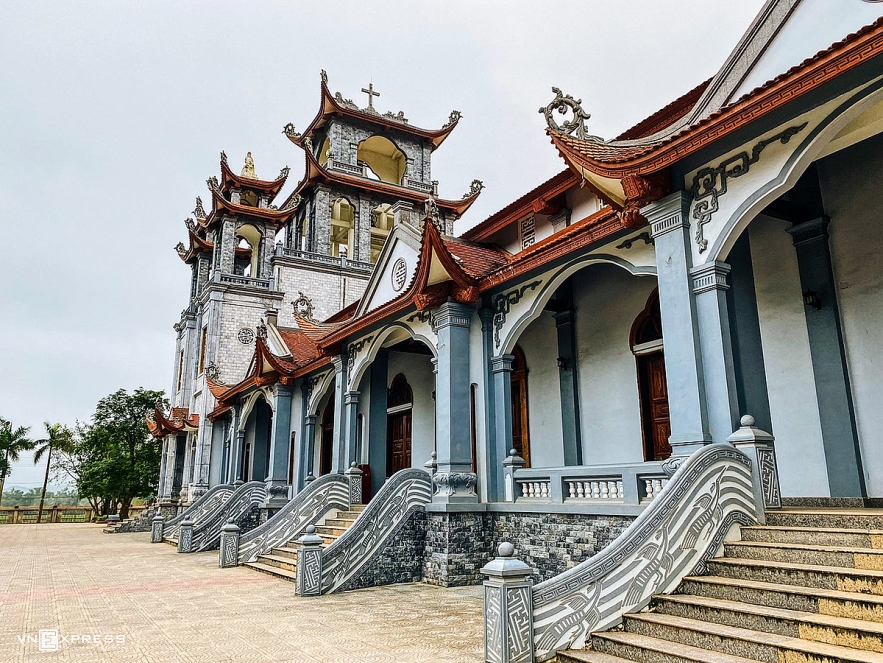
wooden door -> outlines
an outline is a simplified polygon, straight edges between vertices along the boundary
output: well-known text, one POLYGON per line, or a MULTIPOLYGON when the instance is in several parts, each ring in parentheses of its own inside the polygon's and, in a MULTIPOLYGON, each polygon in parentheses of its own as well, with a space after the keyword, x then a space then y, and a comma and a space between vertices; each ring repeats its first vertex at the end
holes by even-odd
POLYGON ((333 393, 332 393, 324 412, 321 428, 320 462, 319 475, 322 476, 331 472, 333 456, 334 428, 334 414, 335 398, 333 393))
POLYGON ((516 346, 513 351, 514 359, 512 365, 511 382, 512 425, 513 447, 517 454, 525 459, 525 467, 530 467, 530 455, 527 386, 527 370, 524 355, 521 349, 516 346))
POLYGON ((411 467, 412 435, 412 411, 410 409, 388 415, 387 477, 391 476, 398 471, 411 467))
POLYGON ((664 354, 660 351, 644 355, 638 357, 640 379, 643 428, 646 456, 647 460, 665 460, 673 453, 669 441, 671 432, 664 354))

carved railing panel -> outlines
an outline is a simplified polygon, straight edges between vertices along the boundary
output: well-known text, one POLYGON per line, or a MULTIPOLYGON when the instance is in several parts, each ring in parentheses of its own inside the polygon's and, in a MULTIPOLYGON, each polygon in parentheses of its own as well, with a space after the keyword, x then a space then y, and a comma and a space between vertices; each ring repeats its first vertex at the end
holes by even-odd
POLYGON ((174 538, 178 534, 181 522, 188 517, 197 525, 226 502, 233 493, 234 487, 228 484, 220 484, 211 488, 180 514, 166 522, 163 531, 163 537, 167 539, 174 538))
MULTIPOLYGON (((757 521, 757 508, 752 489, 752 462, 746 455, 728 444, 706 446, 688 458, 630 527, 607 548, 583 563, 533 588, 533 635, 537 660, 549 660, 560 649, 583 648, 590 632, 611 628, 620 622, 623 614, 641 609, 647 605, 652 595, 673 590, 684 576, 704 570, 704 562, 718 551, 731 526, 736 523, 751 525, 757 521)), ((519 616, 509 614, 510 620, 519 616)))
POLYGON ((193 527, 192 534, 192 541, 188 551, 194 552, 211 549, 219 543, 222 527, 228 522, 237 521, 249 512, 252 508, 260 505, 266 500, 267 494, 265 482, 252 481, 241 485, 230 496, 221 508, 217 510, 200 524, 193 527))
POLYGON ((261 555, 302 535, 308 525, 314 524, 332 509, 349 509, 349 485, 348 478, 339 474, 325 475, 310 483, 285 506, 263 524, 241 536, 239 540, 238 563, 253 561, 261 555))
POLYGON ((421 469, 405 469, 394 474, 384 485, 348 530, 322 552, 321 589, 322 594, 344 590, 350 581, 378 555, 384 546, 406 522, 413 512, 424 508, 432 499, 432 486, 429 474, 421 469))

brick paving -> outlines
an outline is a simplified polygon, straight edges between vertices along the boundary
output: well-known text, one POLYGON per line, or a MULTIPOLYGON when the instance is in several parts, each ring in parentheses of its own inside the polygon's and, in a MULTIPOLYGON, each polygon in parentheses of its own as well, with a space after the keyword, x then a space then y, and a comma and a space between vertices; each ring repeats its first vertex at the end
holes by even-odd
POLYGON ((398 585, 312 598, 295 597, 293 584, 243 568, 219 569, 216 552, 183 555, 167 544, 149 544, 149 533, 104 535, 99 526, 85 524, 0 525, 0 662, 38 661, 249 662, 276 661, 332 663, 406 661, 412 663, 435 661, 474 663, 482 660, 481 590, 477 587, 445 589, 423 584, 398 585), (53 653, 41 652, 36 642, 27 642, 28 635, 36 639, 39 629, 57 629, 60 637, 59 650, 53 653), (85 635, 125 641, 95 644, 74 641, 85 635))

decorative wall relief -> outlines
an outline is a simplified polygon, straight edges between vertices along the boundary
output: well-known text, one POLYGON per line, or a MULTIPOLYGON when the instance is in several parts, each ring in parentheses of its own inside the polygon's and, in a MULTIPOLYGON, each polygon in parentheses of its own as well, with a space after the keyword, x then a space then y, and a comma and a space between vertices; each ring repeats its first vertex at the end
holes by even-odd
POLYGON ((750 152, 744 151, 728 158, 715 167, 701 168, 694 177, 691 192, 694 205, 692 215, 696 222, 695 240, 699 247, 700 253, 706 251, 708 242, 704 237, 704 226, 711 221, 713 215, 719 208, 718 198, 727 192, 728 180, 740 177, 748 173, 751 166, 759 161, 761 153, 770 145, 776 142, 787 144, 791 138, 803 130, 809 124, 805 122, 800 125, 790 127, 766 139, 761 140, 754 145, 750 152))
POLYGON ((493 321, 495 332, 494 331, 495 346, 499 348, 501 341, 499 332, 504 325, 512 306, 516 305, 524 296, 528 290, 535 290, 542 282, 538 280, 519 287, 506 293, 499 294, 494 297, 492 301, 492 307, 494 314, 493 321))

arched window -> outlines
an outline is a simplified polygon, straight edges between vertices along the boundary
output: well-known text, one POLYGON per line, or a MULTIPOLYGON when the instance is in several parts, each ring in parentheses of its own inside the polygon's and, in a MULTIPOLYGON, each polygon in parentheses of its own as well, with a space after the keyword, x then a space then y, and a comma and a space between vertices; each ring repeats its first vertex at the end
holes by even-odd
POLYGON ((396 184, 401 184, 405 172, 407 160, 404 154, 391 141, 384 137, 375 135, 361 142, 358 147, 357 160, 367 166, 372 172, 368 175, 385 182, 396 184))
POLYGON ((630 339, 632 350, 636 357, 643 438, 646 460, 663 460, 669 457, 672 451, 669 440, 671 434, 661 317, 658 290, 653 290, 644 309, 636 318, 631 328, 630 339))
POLYGON ((391 204, 385 203, 380 205, 373 210, 373 214, 371 232, 371 249, 370 262, 375 264, 387 238, 394 225, 394 216, 391 210, 391 204))
POLYGON ((246 276, 259 277, 258 269, 259 249, 262 237, 261 233, 252 225, 246 224, 241 226, 236 230, 235 235, 239 240, 234 255, 234 273, 240 274, 246 276))
POLYGON ((355 218, 354 207, 346 198, 340 197, 332 203, 331 218, 331 255, 337 257, 345 256, 353 259, 355 218))

